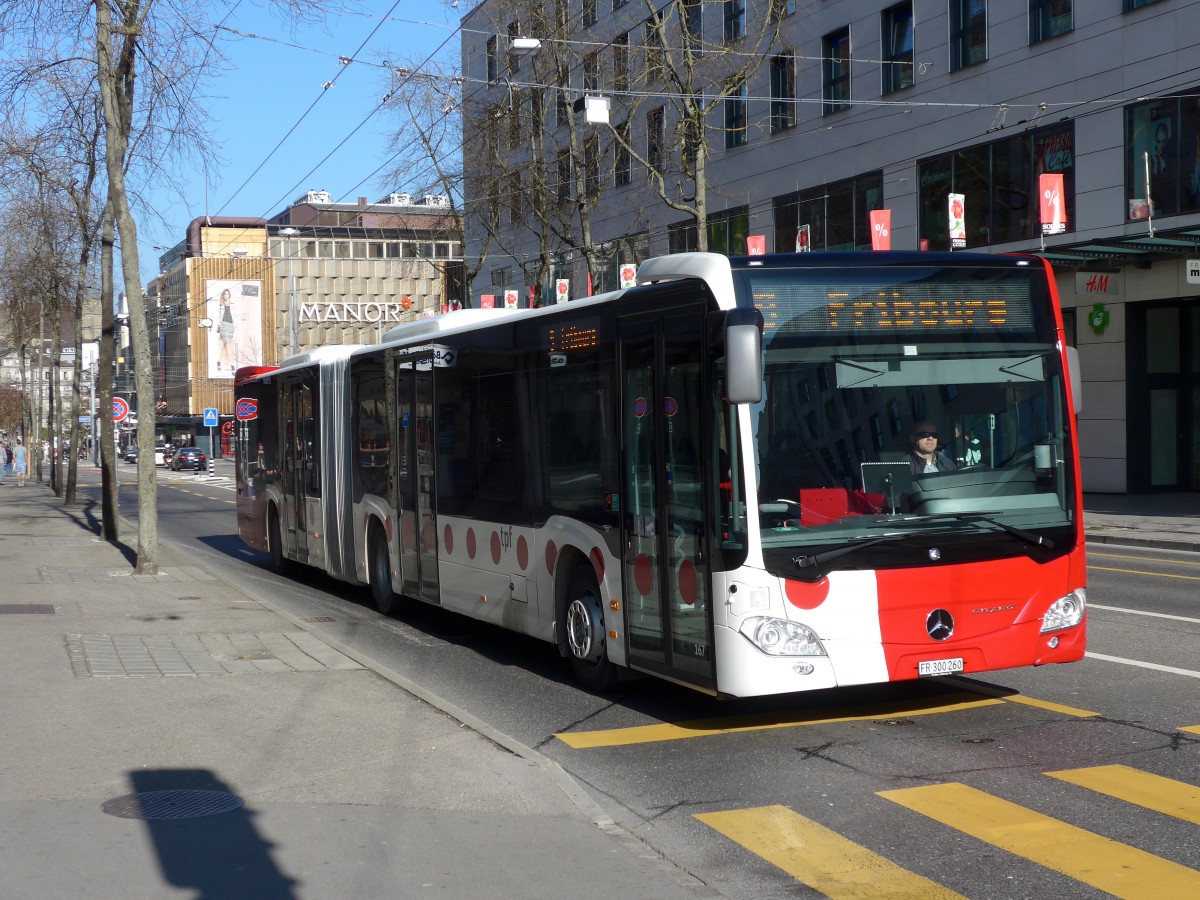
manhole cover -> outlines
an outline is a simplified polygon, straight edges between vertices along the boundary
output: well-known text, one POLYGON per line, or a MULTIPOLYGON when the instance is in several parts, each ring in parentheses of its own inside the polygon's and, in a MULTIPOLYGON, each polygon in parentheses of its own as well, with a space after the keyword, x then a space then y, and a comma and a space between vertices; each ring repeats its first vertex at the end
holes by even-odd
POLYGON ((55 610, 53 604, 28 604, 6 603, 0 605, 0 614, 54 614, 55 610))
POLYGON ((239 809, 243 804, 242 798, 226 792, 194 789, 178 789, 135 793, 111 799, 102 804, 102 811, 111 816, 129 819, 158 820, 169 820, 193 818, 216 815, 239 809))

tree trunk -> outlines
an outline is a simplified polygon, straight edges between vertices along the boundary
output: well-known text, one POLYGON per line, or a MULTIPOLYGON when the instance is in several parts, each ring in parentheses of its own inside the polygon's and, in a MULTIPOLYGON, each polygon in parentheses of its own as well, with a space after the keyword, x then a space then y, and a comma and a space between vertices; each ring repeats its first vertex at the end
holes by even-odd
POLYGON ((97 410, 100 428, 98 432, 102 487, 101 536, 106 542, 117 543, 119 536, 118 509, 118 478, 116 470, 116 457, 115 422, 112 415, 113 401, 114 327, 113 251, 114 237, 110 204, 105 207, 101 232, 101 334, 98 359, 97 410))
POLYGON ((124 162, 127 157, 133 110, 135 44, 140 24, 138 3, 133 2, 120 7, 128 19, 120 24, 123 40, 119 58, 114 56, 112 44, 114 30, 107 3, 97 2, 97 30, 98 83, 104 107, 106 167, 113 216, 121 244, 122 271, 129 310, 129 323, 135 368, 135 387, 138 398, 138 533, 136 574, 158 574, 156 469, 153 450, 155 445, 155 389, 144 298, 141 288, 136 225, 130 210, 124 177, 124 162))

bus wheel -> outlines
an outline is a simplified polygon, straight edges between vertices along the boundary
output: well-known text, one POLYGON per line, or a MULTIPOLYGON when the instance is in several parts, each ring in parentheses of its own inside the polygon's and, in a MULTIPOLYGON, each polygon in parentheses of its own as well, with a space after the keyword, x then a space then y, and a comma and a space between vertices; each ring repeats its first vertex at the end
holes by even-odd
POLYGON ((281 538, 281 531, 278 513, 272 509, 269 513, 268 534, 268 541, 272 570, 278 575, 286 575, 291 571, 292 565, 285 555, 281 538))
POLYGON ((392 590, 390 557, 388 545, 381 528, 376 526, 371 529, 371 537, 369 543, 369 578, 372 597, 378 611, 386 616, 394 615, 400 608, 399 598, 392 590))
POLYGON ((568 592, 565 622, 566 634, 572 668, 576 678, 587 689, 595 691, 609 690, 616 685, 618 678, 617 668, 606 656, 603 612, 598 585, 590 567, 580 565, 573 574, 568 592))

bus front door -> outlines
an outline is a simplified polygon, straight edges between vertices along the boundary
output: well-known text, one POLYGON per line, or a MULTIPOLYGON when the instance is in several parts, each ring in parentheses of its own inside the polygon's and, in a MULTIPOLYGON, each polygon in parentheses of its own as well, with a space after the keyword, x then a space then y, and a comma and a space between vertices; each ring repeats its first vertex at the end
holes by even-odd
POLYGON ((709 573, 705 555, 704 455, 705 379, 702 364, 705 338, 703 311, 699 309, 672 314, 629 318, 621 322, 623 401, 621 418, 624 455, 622 523, 625 631, 629 664, 705 689, 715 689, 709 573))
POLYGON ((403 595, 435 604, 440 604, 435 503, 434 456, 434 393, 432 357, 410 357, 399 360, 396 373, 397 409, 401 453, 398 465, 399 532, 403 595))

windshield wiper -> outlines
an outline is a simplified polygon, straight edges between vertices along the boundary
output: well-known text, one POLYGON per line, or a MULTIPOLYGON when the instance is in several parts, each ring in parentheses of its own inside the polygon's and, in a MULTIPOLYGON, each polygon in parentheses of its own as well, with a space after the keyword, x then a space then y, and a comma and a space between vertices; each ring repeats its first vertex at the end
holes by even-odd
POLYGON ((943 521, 948 519, 956 521, 966 522, 979 521, 988 523, 1006 532, 1031 545, 1054 549, 1056 544, 1049 538, 1003 522, 995 518, 989 513, 980 513, 964 512, 962 513, 944 513, 910 516, 903 517, 900 521, 909 522, 943 521))
POLYGON ((854 543, 812 555, 793 557, 792 564, 800 569, 822 566, 826 563, 841 557, 884 542, 892 542, 904 539, 912 535, 894 533, 868 539, 859 538, 854 543))

